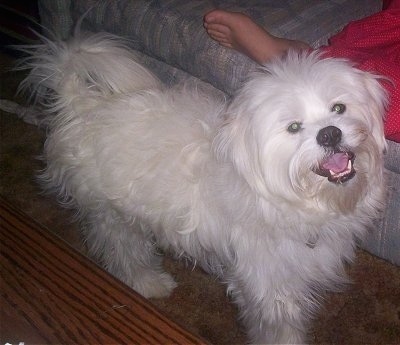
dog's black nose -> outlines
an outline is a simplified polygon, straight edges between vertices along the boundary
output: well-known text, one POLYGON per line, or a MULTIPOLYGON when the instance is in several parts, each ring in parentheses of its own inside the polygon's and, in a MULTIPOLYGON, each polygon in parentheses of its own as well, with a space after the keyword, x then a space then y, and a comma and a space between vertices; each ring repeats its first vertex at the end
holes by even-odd
POLYGON ((335 146, 341 141, 342 133, 340 129, 334 126, 328 126, 326 127, 321 129, 318 134, 316 138, 319 145, 327 147, 333 147, 335 146))

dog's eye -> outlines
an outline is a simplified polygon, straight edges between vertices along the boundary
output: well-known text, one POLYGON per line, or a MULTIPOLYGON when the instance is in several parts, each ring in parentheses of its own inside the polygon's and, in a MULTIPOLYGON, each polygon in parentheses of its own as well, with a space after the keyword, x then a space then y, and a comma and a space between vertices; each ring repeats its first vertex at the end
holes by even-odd
POLYGON ((331 111, 336 113, 339 114, 343 114, 346 110, 346 106, 343 104, 339 103, 332 105, 331 111))
POLYGON ((302 128, 302 123, 300 122, 294 122, 290 124, 287 129, 289 133, 295 133, 299 132, 302 128))

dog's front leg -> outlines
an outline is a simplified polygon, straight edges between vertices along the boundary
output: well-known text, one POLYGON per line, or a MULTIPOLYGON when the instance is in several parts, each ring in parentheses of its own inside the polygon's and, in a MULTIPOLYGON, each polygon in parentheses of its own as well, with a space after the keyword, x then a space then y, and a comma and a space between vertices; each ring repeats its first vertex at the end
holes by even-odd
POLYGON ((231 282, 228 288, 234 301, 238 304, 242 320, 246 327, 248 336, 251 342, 255 344, 305 344, 307 336, 307 329, 309 318, 297 299, 292 296, 287 290, 285 286, 279 286, 272 276, 268 279, 252 276, 248 281, 244 281, 240 278, 235 282, 231 282))

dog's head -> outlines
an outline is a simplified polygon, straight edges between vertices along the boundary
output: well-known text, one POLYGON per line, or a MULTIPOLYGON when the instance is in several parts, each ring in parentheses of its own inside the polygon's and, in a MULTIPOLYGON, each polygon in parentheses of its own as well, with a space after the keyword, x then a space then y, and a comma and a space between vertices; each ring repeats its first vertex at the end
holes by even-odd
POLYGON ((344 60, 321 57, 318 53, 300 53, 290 52, 285 58, 273 61, 254 74, 233 100, 228 109, 227 121, 216 137, 215 146, 217 153, 232 161, 237 170, 257 193, 270 201, 291 203, 304 208, 320 208, 351 213, 361 199, 366 198, 380 200, 383 192, 382 158, 385 147, 382 118, 386 102, 386 95, 376 76, 356 69, 344 60))

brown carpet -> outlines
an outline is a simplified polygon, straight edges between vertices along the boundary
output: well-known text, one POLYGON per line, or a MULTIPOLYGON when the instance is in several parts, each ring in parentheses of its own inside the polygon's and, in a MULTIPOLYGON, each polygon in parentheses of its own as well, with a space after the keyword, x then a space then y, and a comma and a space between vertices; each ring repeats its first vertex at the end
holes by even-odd
MULTIPOLYGON (((357 254, 357 260, 348 271, 353 282, 344 293, 329 294, 313 326, 311 340, 315 344, 400 344, 400 268, 360 250, 357 254)), ((85 253, 77 225, 70 220, 71 212, 60 208, 56 203, 54 197, 41 195, 40 190, 34 179, 35 171, 41 168, 41 163, 35 157, 40 153, 45 134, 33 126, 27 125, 9 113, 0 112, 0 194, 44 225, 56 233, 80 251, 85 253)), ((170 298, 153 301, 156 306, 167 315, 190 330, 215 344, 245 344, 245 337, 236 318, 237 314, 234 306, 230 304, 222 285, 199 269, 190 267, 185 267, 184 263, 177 263, 167 258, 165 263, 166 269, 174 275, 179 285, 170 298)), ((13 62, 11 57, 0 55, 0 78, 1 88, 0 97, 10 99, 14 97, 16 86, 22 77, 21 73, 6 72, 13 62)))

